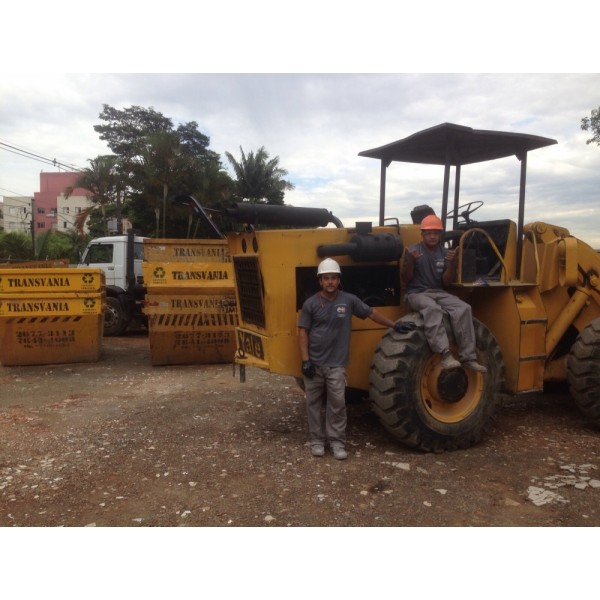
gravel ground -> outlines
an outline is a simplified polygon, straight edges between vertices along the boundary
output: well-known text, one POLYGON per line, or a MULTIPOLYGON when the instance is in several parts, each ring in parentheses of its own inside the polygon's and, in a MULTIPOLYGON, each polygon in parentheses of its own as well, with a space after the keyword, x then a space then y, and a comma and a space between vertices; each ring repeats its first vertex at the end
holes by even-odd
POLYGON ((585 422, 567 395, 551 394, 505 399, 490 437, 470 450, 441 454, 423 454, 398 445, 383 430, 363 402, 349 405, 348 461, 310 456, 302 392, 291 379, 248 368, 246 383, 240 383, 231 365, 151 367, 147 337, 141 333, 105 339, 100 362, 26 367, 0 367, 0 525, 4 527, 76 527, 215 526, 224 527, 429 526, 600 526, 600 431, 585 422))

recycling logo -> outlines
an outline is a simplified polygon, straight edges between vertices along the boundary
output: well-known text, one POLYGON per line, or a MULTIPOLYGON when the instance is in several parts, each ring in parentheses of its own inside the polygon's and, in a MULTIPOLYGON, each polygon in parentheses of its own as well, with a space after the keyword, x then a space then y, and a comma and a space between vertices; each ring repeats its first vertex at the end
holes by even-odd
POLYGON ((96 303, 95 299, 88 298, 84 299, 84 306, 89 309, 94 308, 94 307, 96 303))
POLYGON ((83 275, 82 280, 85 284, 92 284, 94 280, 94 275, 89 273, 87 273, 83 275))
POLYGON ((155 268, 153 272, 153 276, 158 279, 163 279, 166 275, 165 269, 159 266, 155 268))

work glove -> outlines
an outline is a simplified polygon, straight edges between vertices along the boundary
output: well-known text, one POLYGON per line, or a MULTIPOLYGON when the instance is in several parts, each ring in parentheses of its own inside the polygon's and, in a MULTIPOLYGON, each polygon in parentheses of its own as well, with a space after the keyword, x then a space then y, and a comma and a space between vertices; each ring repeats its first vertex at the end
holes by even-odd
POLYGON ((416 329, 417 325, 411 321, 399 321, 394 324, 394 330, 399 333, 402 334, 408 333, 416 329))
POLYGON ((302 362, 302 372, 304 376, 310 379, 314 378, 316 371, 315 365, 309 360, 302 362))

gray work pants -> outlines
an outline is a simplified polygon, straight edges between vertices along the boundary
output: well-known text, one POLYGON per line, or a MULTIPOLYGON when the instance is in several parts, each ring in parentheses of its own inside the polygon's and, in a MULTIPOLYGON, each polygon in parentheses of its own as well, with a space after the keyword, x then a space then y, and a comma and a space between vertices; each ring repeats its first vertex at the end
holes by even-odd
POLYGON ((424 332, 429 345, 432 352, 441 353, 449 347, 449 340, 443 322, 444 313, 448 314, 459 351, 459 358, 460 362, 476 359, 476 342, 471 309, 470 305, 453 295, 443 290, 427 290, 423 292, 406 294, 405 301, 409 308, 420 313, 424 321, 424 332))
POLYGON ((304 377, 305 392, 310 440, 311 446, 318 444, 324 445, 328 442, 331 447, 338 446, 345 447, 346 435, 345 434, 347 419, 345 399, 346 371, 345 367, 325 367, 317 366, 315 376, 311 379, 304 377), (327 401, 323 411, 323 400, 327 401))

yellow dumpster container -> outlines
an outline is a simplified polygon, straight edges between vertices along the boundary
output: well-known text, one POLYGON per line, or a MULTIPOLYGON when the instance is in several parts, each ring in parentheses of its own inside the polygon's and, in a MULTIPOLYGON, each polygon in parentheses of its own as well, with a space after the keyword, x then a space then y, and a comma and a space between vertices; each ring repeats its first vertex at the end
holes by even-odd
POLYGON ((148 324, 151 361, 153 365, 231 363, 236 350, 235 331, 238 322, 232 265, 226 240, 145 240, 143 272, 147 292, 144 312, 148 317, 148 324))
POLYGON ((0 269, 0 362, 5 366, 53 364, 97 361, 100 357, 105 299, 104 288, 104 275, 100 269, 79 270, 66 268, 0 269))
POLYGON ((235 296, 233 292, 214 294, 147 294, 144 312, 148 315, 151 361, 153 365, 231 363, 236 349, 235 336, 235 328, 238 323, 235 296))

